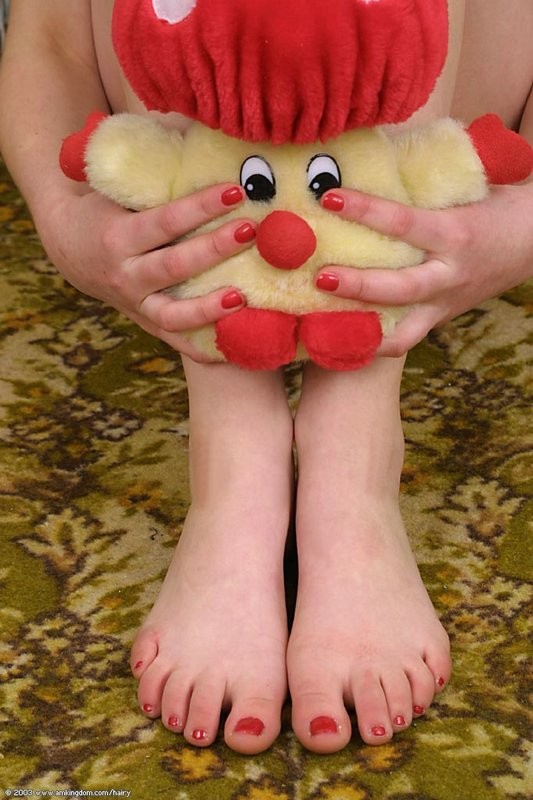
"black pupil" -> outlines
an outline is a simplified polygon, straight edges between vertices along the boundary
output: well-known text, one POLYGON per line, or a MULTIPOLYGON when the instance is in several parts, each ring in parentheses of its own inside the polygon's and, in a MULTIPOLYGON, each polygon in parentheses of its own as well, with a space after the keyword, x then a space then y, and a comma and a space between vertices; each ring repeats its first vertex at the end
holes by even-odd
POLYGON ((269 201, 273 199, 276 193, 275 187, 274 183, 265 176, 261 174, 254 174, 247 179, 243 188, 244 188, 248 198, 253 201, 269 201))
POLYGON ((318 199, 326 192, 331 189, 338 188, 340 187, 340 183, 337 177, 333 173, 327 172, 323 172, 314 177, 309 187, 318 199))

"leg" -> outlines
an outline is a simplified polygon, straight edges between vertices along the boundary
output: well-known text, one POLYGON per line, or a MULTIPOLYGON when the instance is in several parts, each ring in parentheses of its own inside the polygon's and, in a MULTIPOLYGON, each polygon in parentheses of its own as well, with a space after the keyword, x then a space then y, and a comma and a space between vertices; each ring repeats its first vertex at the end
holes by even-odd
POLYGON ((414 715, 422 713, 450 677, 449 642, 424 588, 405 533, 398 506, 398 490, 403 457, 403 443, 398 400, 402 363, 393 359, 379 359, 357 373, 325 372, 314 366, 307 367, 295 429, 299 466, 296 522, 299 564, 299 583, 295 619, 288 647, 289 686, 292 698, 294 731, 305 746, 318 752, 332 752, 345 746, 352 733, 346 707, 355 707, 360 735, 368 744, 380 744, 409 725, 414 715))
POLYGON ((249 373, 226 364, 197 364, 184 358, 190 398, 190 477, 192 502, 180 540, 158 598, 133 645, 131 663, 134 675, 139 679, 138 702, 149 717, 161 716, 165 727, 184 734, 190 744, 207 745, 216 737, 222 707, 232 707, 225 726, 225 738, 231 748, 248 754, 266 749, 279 733, 281 708, 286 692, 285 658, 287 631, 283 577, 283 555, 289 520, 293 477, 292 450, 293 426, 280 373, 249 373))

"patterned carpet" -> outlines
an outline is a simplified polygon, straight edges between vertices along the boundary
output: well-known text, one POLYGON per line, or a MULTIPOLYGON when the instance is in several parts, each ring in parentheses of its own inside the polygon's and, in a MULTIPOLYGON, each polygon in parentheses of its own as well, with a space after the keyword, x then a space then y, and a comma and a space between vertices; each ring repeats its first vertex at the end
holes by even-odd
MULTIPOLYGON (((531 599, 532 554, 528 539, 533 468, 530 425, 532 325, 527 313, 533 299, 532 285, 519 288, 449 324, 410 354, 401 398, 408 446, 403 481, 403 510, 426 584, 452 639, 455 669, 451 684, 423 719, 390 744, 372 749, 356 738, 338 755, 321 757, 306 753, 291 734, 287 711, 281 738, 267 754, 245 758, 229 751, 222 741, 205 750, 196 750, 137 712, 134 682, 128 670, 128 652, 134 633, 155 597, 187 509, 187 395, 179 358, 109 309, 65 286, 45 257, 24 206, 4 171, 0 175, 0 593, 0 789, 71 790, 71 797, 105 790, 128 791, 133 799, 174 798, 181 800, 496 800, 525 800, 533 788, 528 762, 531 716, 528 711, 528 603, 531 599)), ((288 374, 294 401, 297 397, 298 372, 288 374)))

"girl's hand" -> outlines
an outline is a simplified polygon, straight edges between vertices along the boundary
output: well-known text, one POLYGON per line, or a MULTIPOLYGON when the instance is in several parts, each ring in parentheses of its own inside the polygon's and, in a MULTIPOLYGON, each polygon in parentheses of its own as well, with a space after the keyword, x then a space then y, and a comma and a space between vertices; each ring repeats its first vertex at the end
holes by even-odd
POLYGON ((255 237, 255 225, 244 219, 223 223, 213 231, 174 243, 179 238, 234 208, 245 197, 241 187, 225 184, 208 188, 160 207, 135 213, 123 209, 93 191, 66 195, 61 203, 51 209, 46 219, 39 220, 38 228, 48 254, 67 281, 84 293, 104 301, 123 313, 147 331, 198 362, 208 360, 196 351, 182 334, 185 330, 213 322, 245 305, 245 298, 232 286, 195 299, 178 300, 161 292, 215 265, 248 246, 255 237))
POLYGON ((493 187, 485 200, 471 205, 438 211, 420 209, 350 190, 336 190, 323 195, 322 205, 345 219, 361 223, 379 232, 402 240, 427 252, 426 260, 420 265, 398 269, 358 269, 334 266, 323 267, 317 277, 317 287, 343 297, 375 304, 413 307, 390 336, 384 339, 378 353, 383 356, 400 357, 425 337, 429 331, 488 299, 514 287, 533 275, 533 182, 521 185, 493 187))

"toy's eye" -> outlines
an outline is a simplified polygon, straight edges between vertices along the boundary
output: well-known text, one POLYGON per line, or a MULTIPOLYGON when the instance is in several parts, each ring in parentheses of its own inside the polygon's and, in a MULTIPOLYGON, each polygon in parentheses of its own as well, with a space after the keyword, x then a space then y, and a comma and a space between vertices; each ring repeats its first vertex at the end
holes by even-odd
POLYGON ((196 5, 197 0, 152 0, 153 8, 157 18, 172 24, 175 24, 184 20, 190 13, 196 5))
POLYGON ((310 160, 307 170, 308 184, 309 188, 318 200, 327 190, 341 187, 341 176, 339 168, 335 160, 331 156, 324 154, 317 154, 310 160))
POLYGON ((241 168, 240 181, 249 199, 253 201, 267 202, 273 199, 276 193, 276 187, 274 175, 268 163, 262 158, 258 156, 251 156, 245 160, 241 168))

